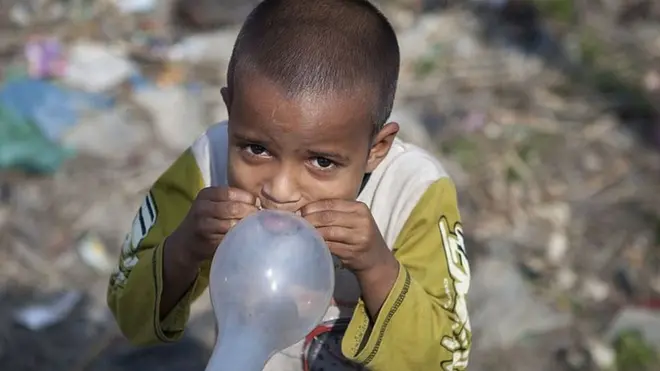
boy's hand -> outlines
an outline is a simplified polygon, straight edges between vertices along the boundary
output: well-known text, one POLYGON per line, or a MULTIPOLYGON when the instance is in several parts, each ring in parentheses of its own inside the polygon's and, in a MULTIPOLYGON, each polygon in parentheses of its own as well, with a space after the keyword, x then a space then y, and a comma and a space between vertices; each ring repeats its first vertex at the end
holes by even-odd
POLYGON ((338 257, 344 266, 354 272, 358 277, 367 275, 384 267, 398 267, 396 260, 387 246, 367 206, 361 202, 336 199, 312 202, 301 209, 301 215, 314 226, 315 226, 327 243, 332 254, 338 257))
POLYGON ((235 188, 219 187, 208 187, 199 192, 183 222, 170 237, 178 248, 178 254, 182 260, 191 264, 197 264, 212 258, 217 247, 225 235, 239 221, 257 210, 256 199, 252 194, 235 188))

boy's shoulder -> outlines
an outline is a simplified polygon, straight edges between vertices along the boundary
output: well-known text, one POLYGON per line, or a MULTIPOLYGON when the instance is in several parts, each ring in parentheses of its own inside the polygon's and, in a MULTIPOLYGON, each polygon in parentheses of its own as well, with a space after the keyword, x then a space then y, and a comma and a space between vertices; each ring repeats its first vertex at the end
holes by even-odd
POLYGON ((363 191, 366 198, 377 193, 386 194, 395 198, 404 198, 425 191, 432 183, 449 176, 440 162, 433 154, 415 145, 396 138, 387 156, 370 176, 368 184, 363 191))
POLYGON ((396 139, 386 157, 371 175, 369 180, 357 199, 368 205, 388 245, 392 246, 403 226, 422 197, 432 185, 442 179, 446 179, 450 177, 437 158, 431 153, 415 145, 402 140, 396 139))

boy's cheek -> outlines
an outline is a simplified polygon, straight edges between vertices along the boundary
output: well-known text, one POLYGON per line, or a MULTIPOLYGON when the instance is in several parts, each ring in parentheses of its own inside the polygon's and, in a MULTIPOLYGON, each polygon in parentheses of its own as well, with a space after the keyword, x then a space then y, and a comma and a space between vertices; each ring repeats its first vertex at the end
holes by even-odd
POLYGON ((247 164, 243 163, 235 156, 230 155, 228 163, 227 176, 228 186, 249 192, 256 196, 258 196, 260 192, 260 179, 259 174, 264 172, 257 171, 247 164))

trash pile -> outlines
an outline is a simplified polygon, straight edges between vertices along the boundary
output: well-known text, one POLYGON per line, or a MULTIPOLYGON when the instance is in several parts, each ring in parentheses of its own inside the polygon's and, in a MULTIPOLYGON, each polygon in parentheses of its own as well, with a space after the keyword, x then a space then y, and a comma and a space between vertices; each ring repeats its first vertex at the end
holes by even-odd
MULTIPOLYGON (((117 368, 128 350, 111 347, 121 339, 104 304, 108 273, 115 267, 119 243, 135 210, 136 202, 159 174, 209 125, 227 117, 220 94, 227 62, 240 24, 250 8, 232 11, 233 22, 224 21, 223 26, 172 36, 169 11, 175 2, 137 1, 92 1, 33 0, 0 2, 0 36, 0 137, 0 351, 0 369, 23 370, 41 369, 60 370, 117 368), (106 363, 103 358, 92 366, 102 352, 111 352, 106 363)), ((182 351, 167 349, 160 355, 171 361, 126 361, 129 369, 172 367, 176 369, 202 369, 207 355, 205 346, 185 340, 182 351), (196 363, 189 355, 198 354, 196 363)), ((199 30, 219 20, 205 19, 192 26, 199 30)), ((216 2, 197 2, 196 6, 216 6, 216 2)), ((185 0, 178 5, 185 12, 185 0)))
MULTIPOLYGON (((154 118, 159 137, 174 150, 185 148, 200 131, 207 120, 201 109, 209 79, 205 76, 190 76, 204 63, 214 82, 222 81, 223 62, 227 60, 236 34, 235 30, 181 37, 175 42, 169 42, 157 26, 159 22, 143 15, 156 7, 156 1, 126 1, 108 2, 96 1, 79 7, 84 15, 76 24, 67 25, 53 36, 51 30, 26 36, 23 40, 22 55, 14 55, 3 68, 0 95, 0 131, 2 138, 0 149, 0 168, 17 168, 34 173, 49 174, 58 170, 64 161, 79 152, 91 152, 101 156, 121 152, 130 145, 119 143, 133 136, 126 134, 133 129, 115 122, 125 121, 119 112, 127 104, 133 105, 154 118), (117 38, 123 32, 131 32, 131 38, 117 38), (104 138, 102 147, 89 142, 104 138), (112 34, 103 33, 105 27, 112 28, 112 34), (185 128, 176 123, 184 121, 188 124, 185 128), (108 15, 115 13, 116 19, 108 15)), ((10 20, 29 29, 28 5, 36 2, 17 2, 12 8, 10 20)), ((51 5, 63 3, 46 2, 51 5)))
MULTIPOLYGON (((660 366, 660 203, 656 195, 660 182, 660 145, 648 144, 660 124, 652 103, 657 104, 657 70, 636 55, 655 61, 660 55, 660 27, 639 19, 619 28, 602 8, 590 9, 595 30, 608 29, 622 37, 602 44, 585 25, 552 27, 566 18, 567 0, 556 0, 554 8, 535 1, 486 1, 468 2, 386 0, 378 1, 397 29, 403 56, 399 90, 392 119, 401 123, 402 136, 437 154, 457 184, 473 273, 469 300, 474 339, 470 370, 612 371, 657 370, 660 366), (632 42, 644 46, 607 63, 616 45, 632 42), (621 65, 637 66, 630 74, 619 71, 621 65)), ((194 307, 189 332, 180 344, 137 350, 123 342, 105 306, 106 283, 125 233, 146 190, 162 172, 208 125, 227 117, 219 92, 239 25, 256 1, 221 0, 0 0, 0 220, 0 370, 202 370, 214 340, 208 302, 203 300, 194 307)))

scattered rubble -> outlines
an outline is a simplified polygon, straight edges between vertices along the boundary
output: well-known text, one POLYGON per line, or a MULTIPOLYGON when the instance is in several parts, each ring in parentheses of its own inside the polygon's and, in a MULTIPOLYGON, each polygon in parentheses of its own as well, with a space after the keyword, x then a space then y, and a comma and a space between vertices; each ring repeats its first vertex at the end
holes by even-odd
MULTIPOLYGON (((392 118, 401 124, 403 137, 438 154, 457 184, 473 273, 469 302, 474 333, 471 370, 623 371, 660 369, 660 201, 660 116, 657 111, 658 72, 651 63, 660 57, 660 27, 626 10, 626 27, 618 25, 614 12, 624 12, 624 1, 606 1, 575 21, 571 1, 504 0, 463 2, 408 0, 378 1, 398 30, 403 56, 399 91, 392 118)), ((0 0, 0 7, 0 51, 0 219, 0 369, 17 371, 39 369, 84 371, 153 369, 158 370, 203 369, 212 338, 208 299, 195 305, 189 333, 181 344, 152 349, 135 349, 123 342, 105 306, 105 286, 120 245, 144 192, 168 165, 208 125, 228 116, 219 95, 237 29, 254 2, 190 0, 118 0, 114 1, 0 0)))

